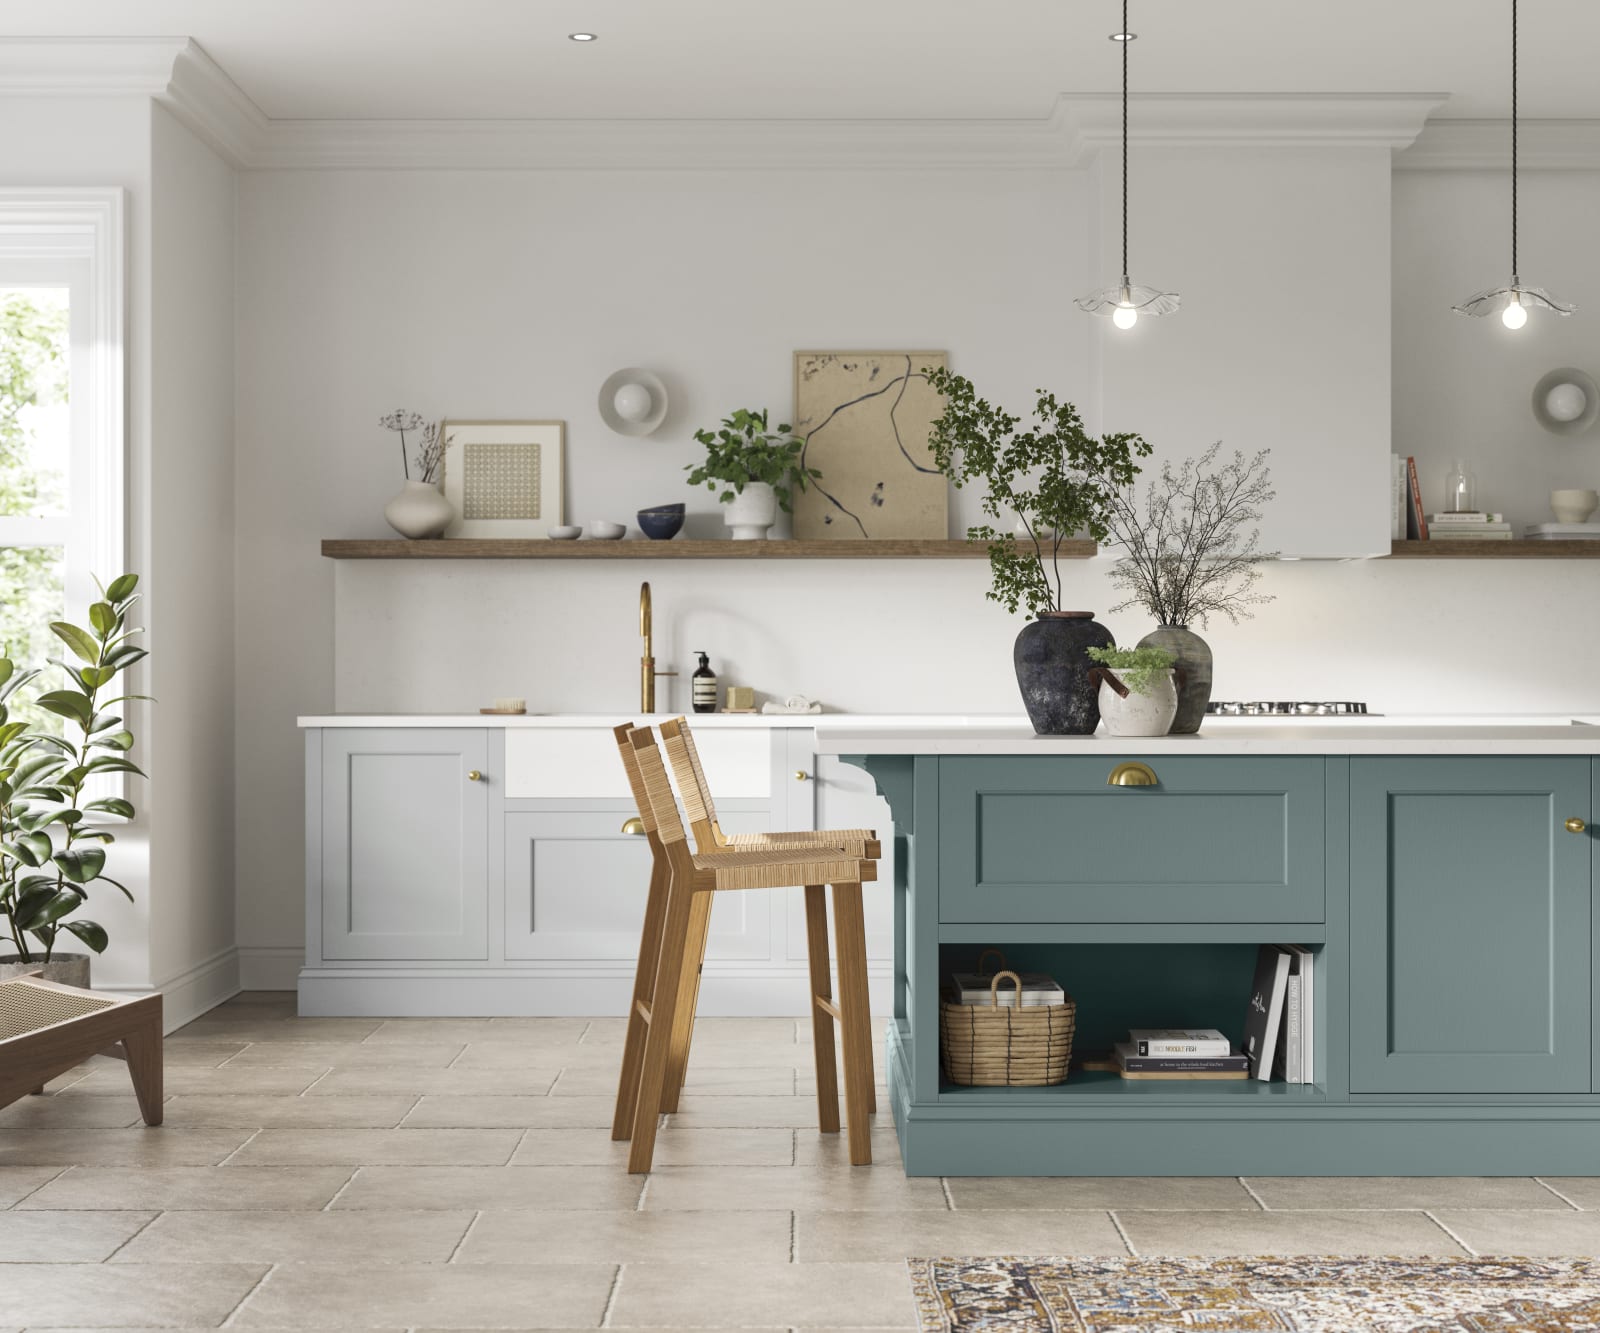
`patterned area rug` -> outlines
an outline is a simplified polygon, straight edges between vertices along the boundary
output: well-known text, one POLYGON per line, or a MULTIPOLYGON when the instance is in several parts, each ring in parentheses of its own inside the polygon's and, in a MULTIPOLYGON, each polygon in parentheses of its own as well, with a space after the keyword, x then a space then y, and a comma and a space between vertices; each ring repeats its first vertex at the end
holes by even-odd
POLYGON ((1305 1258, 1123 1259, 1005 1258, 921 1258, 908 1260, 923 1331, 994 1330, 1004 1333, 1124 1333, 1176 1329, 1223 1333, 1290 1330, 1294 1333, 1595 1333, 1600 1330, 1600 1261, 1499 1259, 1443 1260, 1305 1258))

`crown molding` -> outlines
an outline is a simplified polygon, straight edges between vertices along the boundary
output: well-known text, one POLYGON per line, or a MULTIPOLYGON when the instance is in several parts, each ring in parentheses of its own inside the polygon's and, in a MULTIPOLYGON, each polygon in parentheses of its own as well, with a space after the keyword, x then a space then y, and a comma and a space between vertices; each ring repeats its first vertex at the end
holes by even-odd
MULTIPOLYGON (((1135 95, 1131 99, 1129 138, 1143 145, 1156 147, 1331 148, 1405 148, 1417 139, 1430 115, 1449 100, 1445 93, 1180 93, 1135 95)), ((1061 96, 1056 115, 1085 149, 1098 149, 1121 142, 1121 98, 1116 94, 1061 96)))
MULTIPOLYGON (((1510 168, 1510 120, 1460 120, 1431 121, 1411 147, 1395 155, 1394 169, 1413 171, 1463 170, 1502 170, 1510 168)), ((1522 121, 1519 128, 1519 168, 1525 170, 1600 170, 1600 119, 1522 121)))
POLYGON ((166 88, 177 55, 189 42, 183 38, 128 38, 116 40, 18 37, 0 40, 0 88, 6 96, 154 96, 166 88))
POLYGON ((272 123, 198 43, 186 39, 174 54, 167 81, 154 98, 236 167, 250 168, 271 131, 272 123))

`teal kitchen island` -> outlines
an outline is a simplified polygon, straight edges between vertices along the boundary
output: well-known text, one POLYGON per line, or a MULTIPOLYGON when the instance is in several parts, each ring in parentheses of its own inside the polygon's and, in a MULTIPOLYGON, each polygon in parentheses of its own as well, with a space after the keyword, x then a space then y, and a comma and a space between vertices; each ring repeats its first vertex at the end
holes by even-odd
POLYGON ((891 808, 896 839, 894 1006, 887 1033, 887 1086, 908 1175, 1600 1175, 1600 969, 1596 969, 1595 839, 1600 728, 1582 725, 1384 725, 1337 720, 1311 723, 1219 722, 1188 738, 1038 738, 1021 726, 871 731, 818 729, 817 750, 866 769, 891 808), (1314 1081, 1146 1082, 1075 1069, 1063 1085, 982 1089, 951 1084, 940 1069, 939 1008, 944 979, 995 946, 1013 969, 1050 972, 1077 1001, 1077 1050, 1107 1048, 1134 1027, 1215 1027, 1240 1040, 1259 944, 1303 945, 1314 952, 1314 1081), (1125 764, 1144 765, 1152 785, 1108 785, 1112 772, 1125 764))

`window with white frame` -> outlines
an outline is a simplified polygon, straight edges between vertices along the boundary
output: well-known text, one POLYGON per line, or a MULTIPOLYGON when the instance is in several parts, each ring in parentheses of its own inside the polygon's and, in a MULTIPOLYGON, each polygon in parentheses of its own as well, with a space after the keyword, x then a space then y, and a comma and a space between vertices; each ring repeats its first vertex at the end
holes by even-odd
POLYGON ((49 621, 80 616, 96 595, 94 578, 110 579, 123 571, 124 379, 122 191, 104 189, 0 189, 0 646, 22 666, 40 666, 59 649, 48 629, 49 621))

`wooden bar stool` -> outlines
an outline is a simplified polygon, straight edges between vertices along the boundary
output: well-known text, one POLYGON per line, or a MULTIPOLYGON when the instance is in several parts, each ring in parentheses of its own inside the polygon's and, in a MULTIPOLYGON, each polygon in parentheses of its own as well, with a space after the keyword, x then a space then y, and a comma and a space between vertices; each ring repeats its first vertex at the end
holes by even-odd
MULTIPOLYGON (((618 1095, 617 1118, 631 1106, 633 1123, 629 1170, 636 1173, 650 1170, 672 1043, 675 1013, 685 996, 685 969, 695 964, 690 955, 690 926, 696 901, 722 891, 805 886, 809 903, 833 886, 841 995, 836 1004, 829 993, 825 927, 816 930, 817 917, 807 912, 813 1003, 821 1028, 825 1016, 829 1040, 817 1043, 819 1116, 823 1132, 838 1132, 837 1075, 831 1025, 836 1018, 844 1030, 846 1109, 851 1164, 869 1164, 871 1156, 868 1104, 873 1088, 861 883, 877 879, 872 859, 827 847, 736 849, 691 854, 664 764, 650 728, 634 728, 629 734, 636 762, 628 777, 642 789, 641 821, 648 807, 666 874, 665 909, 661 915, 655 963, 642 951, 618 1095), (643 1059, 629 1059, 636 1033, 642 1037, 643 1059), (639 1003, 648 973, 651 995, 646 1005, 639 1003)), ((651 907, 661 896, 653 891, 641 944, 648 947, 653 927, 651 907)))
MULTIPOLYGON (((698 852, 707 853, 725 850, 829 849, 874 860, 881 858, 881 845, 873 830, 814 830, 726 835, 721 828, 694 738, 684 716, 661 723, 660 731, 698 852)), ((690 927, 689 967, 685 982, 687 997, 677 1008, 662 1111, 675 1112, 686 1074, 699 986, 707 942, 711 902, 709 896, 698 902, 690 927)), ((826 902, 820 885, 805 896, 809 954, 821 960, 820 975, 814 965, 811 978, 813 991, 823 998, 832 998, 828 964, 826 902)), ((833 1050, 833 1017, 813 1003, 811 1017, 819 1071, 823 1044, 833 1050)), ((834 1109, 833 1131, 837 1131, 837 1089, 824 1089, 819 1072, 818 1098, 834 1109)), ((870 1081, 866 1100, 868 1114, 876 1113, 875 1081, 870 1081)), ((870 1022, 867 1051, 870 1061, 870 1022)))

